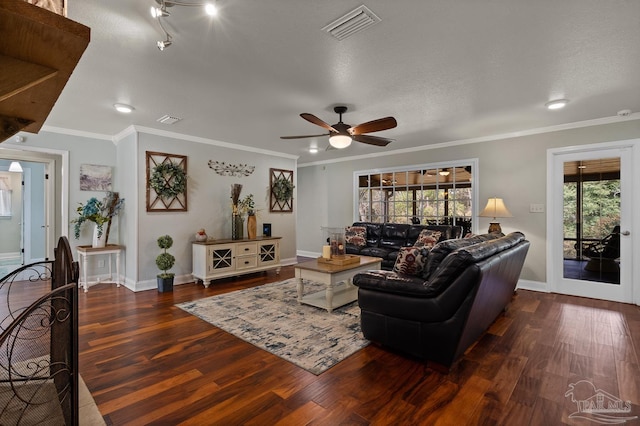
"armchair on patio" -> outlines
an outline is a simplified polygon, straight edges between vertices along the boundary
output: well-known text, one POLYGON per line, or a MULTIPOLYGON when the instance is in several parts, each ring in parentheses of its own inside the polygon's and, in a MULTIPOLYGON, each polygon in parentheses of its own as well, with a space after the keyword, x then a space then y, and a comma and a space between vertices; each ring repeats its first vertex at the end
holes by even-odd
POLYGON ((583 245, 582 254, 590 258, 585 267, 585 270, 599 272, 615 272, 619 271, 619 264, 614 261, 620 257, 620 226, 615 226, 611 233, 599 241, 594 242, 583 245))

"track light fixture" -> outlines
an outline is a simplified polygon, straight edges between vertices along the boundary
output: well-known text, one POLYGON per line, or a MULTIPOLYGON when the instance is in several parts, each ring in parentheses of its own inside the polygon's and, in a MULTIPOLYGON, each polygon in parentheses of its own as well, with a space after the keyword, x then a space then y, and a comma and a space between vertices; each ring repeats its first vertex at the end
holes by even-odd
POLYGON ((167 35, 167 39, 163 41, 157 41, 157 48, 161 51, 170 46, 172 43, 170 39, 171 37, 168 33, 167 35))
POLYGON ((193 2, 184 2, 180 0, 155 0, 157 5, 152 6, 150 10, 151 16, 157 20, 162 30, 165 34, 165 41, 161 40, 157 42, 157 47, 161 52, 172 44, 172 37, 163 24, 163 20, 171 15, 167 10, 168 7, 178 6, 201 7, 208 16, 218 16, 218 9, 215 3, 205 2, 191 3, 193 2))

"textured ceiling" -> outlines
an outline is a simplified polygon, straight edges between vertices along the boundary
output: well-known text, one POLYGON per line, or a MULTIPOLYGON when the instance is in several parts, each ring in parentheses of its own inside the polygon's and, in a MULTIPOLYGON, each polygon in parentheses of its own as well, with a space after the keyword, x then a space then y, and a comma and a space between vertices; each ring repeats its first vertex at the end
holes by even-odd
POLYGON ((218 0, 222 15, 215 21, 199 13, 199 8, 173 7, 166 26, 173 35, 173 45, 161 53, 154 45, 164 35, 148 11, 154 0, 68 0, 68 17, 92 28, 92 40, 45 125, 114 136, 132 124, 299 156, 302 163, 521 131, 614 116, 621 109, 640 110, 640 1, 564 0, 476 0, 400 1, 368 0, 365 4, 383 21, 340 42, 321 30, 324 26, 360 5, 362 1, 218 0), (325 133, 322 129, 298 117, 301 112, 312 113, 332 125, 338 121, 331 108, 340 103, 350 107, 343 120, 353 125, 391 115, 398 120, 398 128, 372 134, 395 139, 386 149, 355 143, 347 149, 325 151, 327 138, 280 140, 279 136, 325 133), (543 105, 552 98, 571 99, 565 110, 550 112, 543 105), (117 102, 132 104, 136 109, 131 115, 120 115, 111 106, 117 102), (166 113, 184 119, 170 127, 155 121, 166 113), (316 155, 307 152, 313 143, 321 149, 316 155))

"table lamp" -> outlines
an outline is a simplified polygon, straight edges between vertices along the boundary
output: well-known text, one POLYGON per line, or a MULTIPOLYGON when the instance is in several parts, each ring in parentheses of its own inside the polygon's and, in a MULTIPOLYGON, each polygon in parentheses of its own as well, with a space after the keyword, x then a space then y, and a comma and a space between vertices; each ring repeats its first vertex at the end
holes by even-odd
POLYGON ((502 198, 489 198, 486 206, 479 214, 480 217, 490 217, 494 219, 490 224, 488 231, 490 233, 495 233, 493 232, 501 233, 502 231, 499 223, 494 220, 497 218, 501 218, 512 217, 512 215, 506 207, 502 198))

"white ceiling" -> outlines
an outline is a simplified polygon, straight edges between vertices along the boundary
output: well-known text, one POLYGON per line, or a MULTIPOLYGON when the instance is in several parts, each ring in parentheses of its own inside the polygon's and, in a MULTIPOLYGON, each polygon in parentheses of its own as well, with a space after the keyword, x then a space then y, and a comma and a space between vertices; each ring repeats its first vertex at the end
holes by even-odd
POLYGON ((362 4, 360 0, 218 0, 221 16, 214 20, 200 13, 199 8, 173 7, 167 22, 174 44, 161 53, 154 45, 164 35, 148 11, 154 0, 68 0, 68 17, 91 27, 91 42, 45 125, 114 136, 132 124, 299 156, 302 163, 521 131, 615 116, 620 109, 640 110, 640 0, 603 0, 367 0, 365 4, 383 21, 340 42, 321 30, 324 26, 362 4), (325 133, 321 128, 299 118, 300 112, 312 113, 332 125, 338 121, 332 107, 340 103, 350 107, 343 121, 353 125, 387 116, 395 116, 399 127, 371 135, 396 139, 386 149, 355 143, 347 149, 325 151, 327 138, 280 140, 280 136, 325 133), (553 98, 571 99, 565 110, 547 111, 544 103, 553 98), (136 111, 129 115, 118 114, 111 106, 117 102, 133 105, 136 111), (165 113, 184 119, 170 127, 155 121, 165 113), (317 154, 307 153, 313 143, 322 150, 317 154))

